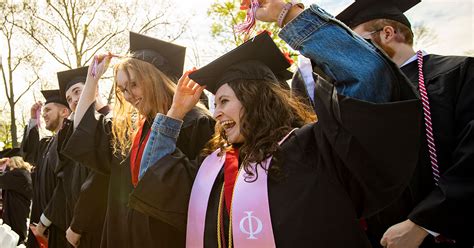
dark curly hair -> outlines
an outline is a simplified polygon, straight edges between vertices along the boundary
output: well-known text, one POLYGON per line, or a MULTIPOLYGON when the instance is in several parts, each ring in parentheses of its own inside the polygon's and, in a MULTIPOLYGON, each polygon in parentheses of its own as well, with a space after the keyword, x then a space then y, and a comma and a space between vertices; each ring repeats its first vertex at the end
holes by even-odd
MULTIPOLYGON (((256 162, 260 167, 262 162, 270 156, 275 155, 269 171, 276 175, 280 170, 278 160, 275 156, 277 155, 279 147, 278 142, 291 130, 312 122, 316 121, 316 116, 311 108, 303 103, 303 102, 298 96, 292 96, 289 90, 283 88, 276 83, 252 80, 239 80, 228 83, 243 107, 243 111, 241 114, 241 121, 240 132, 244 138, 244 142, 241 146, 239 150, 242 165, 248 176, 255 179, 254 174, 249 165, 252 162, 256 162)), ((223 129, 217 122, 214 136, 208 143, 204 153, 209 154, 219 148, 224 152, 230 147, 226 139, 223 129)))

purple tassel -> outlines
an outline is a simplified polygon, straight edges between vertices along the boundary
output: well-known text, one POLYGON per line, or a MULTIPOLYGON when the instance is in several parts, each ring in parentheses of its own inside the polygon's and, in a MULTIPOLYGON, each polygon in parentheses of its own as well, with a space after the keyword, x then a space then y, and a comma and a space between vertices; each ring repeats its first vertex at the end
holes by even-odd
POLYGON ((94 56, 94 59, 93 64, 91 70, 91 76, 94 78, 96 78, 97 72, 98 60, 98 56, 94 56))

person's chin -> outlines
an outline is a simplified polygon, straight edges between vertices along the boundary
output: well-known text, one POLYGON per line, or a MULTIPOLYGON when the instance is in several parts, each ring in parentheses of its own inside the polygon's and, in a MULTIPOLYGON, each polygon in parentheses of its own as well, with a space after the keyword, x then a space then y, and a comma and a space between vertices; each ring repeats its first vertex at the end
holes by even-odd
POLYGON ((234 144, 241 143, 243 142, 240 138, 239 140, 239 136, 236 136, 230 135, 228 138, 229 143, 234 144))

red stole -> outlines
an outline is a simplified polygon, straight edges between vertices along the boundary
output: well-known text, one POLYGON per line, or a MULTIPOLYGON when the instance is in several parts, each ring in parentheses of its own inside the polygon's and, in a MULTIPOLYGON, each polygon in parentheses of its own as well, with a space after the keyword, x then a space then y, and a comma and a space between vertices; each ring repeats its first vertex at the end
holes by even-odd
POLYGON ((135 188, 138 183, 138 179, 140 167, 140 165, 143 153, 150 134, 151 129, 149 129, 146 136, 142 142, 140 142, 145 122, 143 120, 142 122, 139 129, 134 138, 134 140, 132 146, 130 158, 130 164, 132 183, 135 188))
POLYGON ((230 215, 230 208, 232 200, 233 191, 235 183, 238 173, 238 159, 239 153, 238 148, 234 148, 227 152, 226 153, 226 154, 224 166, 224 194, 225 204, 228 212, 230 215))

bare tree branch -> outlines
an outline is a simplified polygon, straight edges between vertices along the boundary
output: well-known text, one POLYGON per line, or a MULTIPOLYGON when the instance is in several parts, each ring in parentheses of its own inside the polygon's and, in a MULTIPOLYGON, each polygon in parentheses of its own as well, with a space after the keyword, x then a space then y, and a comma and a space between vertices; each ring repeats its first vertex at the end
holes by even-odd
POLYGON ((48 53, 58 62, 63 65, 69 68, 71 68, 70 67, 67 62, 66 62, 57 54, 53 51, 49 45, 44 43, 36 36, 31 32, 24 28, 24 27, 16 25, 17 27, 21 29, 27 34, 40 46, 48 53))
POLYGON ((58 15, 63 22, 67 27, 68 23, 68 22, 61 13, 58 8, 57 8, 52 4, 50 3, 52 2, 48 1, 48 6, 54 10, 58 15))
MULTIPOLYGON (((108 35, 111 35, 105 40, 104 41, 102 44, 102 45, 96 47, 96 48, 92 53, 92 55, 91 55, 87 58, 85 62, 86 62, 92 59, 95 54, 102 48, 106 45, 108 41, 109 41, 114 37, 118 35, 120 33, 124 31, 124 30, 117 32, 116 32, 108 35)), ((88 50, 90 51, 90 49, 85 49, 88 50)), ((92 48, 92 47, 93 46, 89 47, 92 48)))
POLYGON ((41 17, 42 16, 35 15, 34 17, 39 20, 43 22, 51 28, 52 28, 60 35, 67 39, 70 43, 73 43, 69 36, 61 30, 57 24, 54 24, 47 20, 41 17))
POLYGON ((28 92, 35 83, 39 81, 40 78, 37 74, 37 78, 34 81, 30 82, 28 86, 17 98, 14 102, 15 105, 21 98, 24 94, 28 92))
POLYGON ((5 70, 4 70, 2 65, 2 76, 4 84, 5 90, 6 95, 7 99, 11 99, 10 98, 8 91, 9 91, 8 88, 7 81, 5 73, 5 70))

